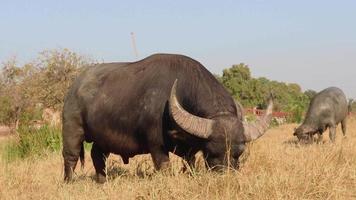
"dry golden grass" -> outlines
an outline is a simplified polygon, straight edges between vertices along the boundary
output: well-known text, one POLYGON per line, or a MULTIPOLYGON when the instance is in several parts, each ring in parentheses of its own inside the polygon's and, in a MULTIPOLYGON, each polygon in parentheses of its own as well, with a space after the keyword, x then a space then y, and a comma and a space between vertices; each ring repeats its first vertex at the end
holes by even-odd
MULTIPOLYGON (((4 160, 0 161, 0 199, 356 199, 356 118, 349 121, 347 138, 343 138, 339 127, 337 131, 337 144, 330 144, 327 131, 324 135, 324 143, 305 146, 296 144, 291 132, 296 125, 285 125, 271 129, 262 138, 250 145, 244 157, 241 169, 237 171, 229 171, 223 174, 217 174, 206 171, 202 166, 191 174, 179 172, 183 164, 179 158, 172 156, 171 162, 173 166, 171 174, 154 173, 151 159, 148 155, 138 156, 130 160, 130 165, 123 165, 119 156, 110 156, 108 163, 109 182, 102 185, 96 184, 92 179, 94 171, 88 152, 86 156, 86 166, 83 170, 77 169, 76 180, 70 184, 64 184, 62 180, 63 176, 62 168, 63 162, 60 153, 52 153, 44 158, 32 158, 6 163, 4 160)), ((203 164, 200 158, 199 165, 203 164)), ((6 143, 3 139, 0 143, 6 143)))

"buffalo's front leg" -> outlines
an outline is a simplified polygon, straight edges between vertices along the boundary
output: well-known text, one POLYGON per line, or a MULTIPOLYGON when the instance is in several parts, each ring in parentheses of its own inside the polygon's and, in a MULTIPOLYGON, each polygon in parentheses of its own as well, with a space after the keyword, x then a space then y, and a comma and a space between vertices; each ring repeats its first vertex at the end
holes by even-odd
POLYGON ((158 119, 153 122, 151 127, 148 127, 146 131, 147 137, 148 149, 150 153, 156 170, 165 170, 169 168, 170 167, 169 156, 169 152, 166 148, 165 149, 163 136, 161 128, 162 126, 159 119, 158 119))
POLYGON ((102 151, 100 147, 95 143, 94 142, 91 151, 91 155, 94 167, 96 171, 96 180, 98 183, 102 183, 106 182, 106 174, 105 170, 106 166, 106 160, 109 155, 109 153, 102 151))
POLYGON ((169 152, 162 147, 156 146, 155 147, 151 147, 150 150, 151 154, 156 170, 164 170, 169 169, 170 165, 169 158, 169 152))
POLYGON ((323 139, 323 131, 319 131, 317 134, 317 143, 322 143, 323 139))
POLYGON ((185 158, 183 158, 187 163, 189 165, 187 166, 184 164, 183 168, 183 172, 184 172, 188 171, 188 166, 189 166, 190 170, 189 168, 189 171, 193 170, 195 170, 196 166, 195 163, 196 161, 195 154, 189 154, 183 157, 185 158))
POLYGON ((173 152, 175 153, 179 156, 181 157, 187 162, 188 166, 184 163, 183 164, 183 172, 194 170, 196 167, 196 161, 195 154, 198 152, 195 150, 189 148, 189 147, 185 147, 187 148, 177 149, 179 151, 173 152))

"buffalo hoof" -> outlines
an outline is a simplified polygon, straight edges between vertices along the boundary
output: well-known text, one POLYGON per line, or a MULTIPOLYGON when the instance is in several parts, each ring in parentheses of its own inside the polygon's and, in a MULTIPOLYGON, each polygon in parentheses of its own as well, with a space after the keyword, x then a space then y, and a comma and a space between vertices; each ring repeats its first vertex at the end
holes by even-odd
POLYGON ((65 174, 64 178, 64 182, 66 183, 70 183, 73 182, 72 172, 65 174))
POLYGON ((106 176, 105 176, 101 174, 96 174, 95 179, 96 182, 100 184, 104 184, 107 180, 106 181, 106 176))
POLYGON ((65 177, 64 179, 64 183, 68 184, 74 181, 73 180, 72 178, 65 177))
POLYGON ((170 171, 171 167, 170 162, 168 161, 164 162, 162 162, 160 167, 159 170, 164 171, 170 171))

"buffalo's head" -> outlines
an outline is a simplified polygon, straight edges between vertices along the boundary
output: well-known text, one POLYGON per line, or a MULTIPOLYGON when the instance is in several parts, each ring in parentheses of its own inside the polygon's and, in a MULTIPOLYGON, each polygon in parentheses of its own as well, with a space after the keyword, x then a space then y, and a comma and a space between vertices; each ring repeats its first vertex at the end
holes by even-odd
POLYGON ((238 114, 226 113, 221 113, 211 118, 204 118, 191 114, 182 107, 178 101, 176 94, 177 80, 176 80, 173 85, 170 96, 169 105, 170 114, 178 126, 186 132, 204 140, 202 149, 206 160, 207 166, 215 170, 219 170, 227 167, 238 168, 238 160, 245 148, 245 144, 258 138, 265 133, 271 121, 272 116, 273 102, 271 97, 265 116, 260 117, 255 123, 248 123, 243 120, 241 108, 237 108, 238 114))
POLYGON ((303 124, 298 127, 294 129, 294 131, 293 135, 297 137, 299 141, 306 142, 308 142, 307 143, 311 141, 314 134, 316 132, 315 129, 308 125, 305 125, 303 124))

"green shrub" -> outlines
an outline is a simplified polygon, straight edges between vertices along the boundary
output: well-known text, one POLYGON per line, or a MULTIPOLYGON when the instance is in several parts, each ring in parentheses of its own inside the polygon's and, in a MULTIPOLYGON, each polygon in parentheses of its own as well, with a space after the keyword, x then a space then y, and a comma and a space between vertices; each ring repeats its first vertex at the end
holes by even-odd
POLYGON ((61 132, 60 128, 55 128, 46 125, 38 129, 25 126, 20 126, 18 130, 17 129, 18 135, 18 141, 10 142, 5 148, 5 155, 8 160, 13 160, 19 158, 25 158, 31 156, 41 156, 45 155, 50 152, 56 152, 61 150, 62 143, 62 139, 61 132))
POLYGON ((20 124, 23 124, 23 126, 27 125, 31 123, 31 121, 36 120, 41 120, 42 118, 43 109, 42 107, 32 106, 34 107, 29 107, 25 109, 21 112, 20 117, 19 115, 20 124))
POLYGON ((300 95, 295 99, 290 101, 286 108, 287 112, 291 113, 291 114, 287 119, 288 122, 295 123, 300 123, 303 121, 305 113, 307 110, 309 102, 309 99, 304 95, 300 95))
POLYGON ((288 121, 294 123, 301 123, 303 121, 304 115, 304 109, 300 107, 295 107, 291 112, 291 116, 288 121))
POLYGON ((13 121, 13 119, 15 115, 11 104, 12 104, 10 97, 2 95, 1 97, 0 95, 0 123, 3 124, 8 124, 13 121))
POLYGON ((273 117, 269 126, 270 128, 274 127, 278 127, 280 125, 276 119, 276 118, 273 117))
POLYGON ((244 114, 246 115, 244 116, 247 122, 252 122, 256 121, 257 117, 253 114, 252 114, 246 113, 248 114, 244 114))
POLYGON ((10 140, 5 143, 7 144, 3 144, 1 149, 2 155, 5 161, 12 161, 17 159, 21 157, 21 153, 19 147, 18 149, 18 145, 17 141, 11 140, 10 140))
MULTIPOLYGON (((39 157, 47 155, 48 153, 55 152, 59 153, 62 149, 62 136, 61 129, 49 126, 46 125, 38 129, 29 127, 30 126, 21 125, 17 131, 18 133, 18 140, 14 141, 9 141, 4 147, 4 155, 6 160, 9 161, 35 156, 39 157)), ((84 142, 84 149, 87 151, 91 149, 92 145, 93 144, 84 142)))

